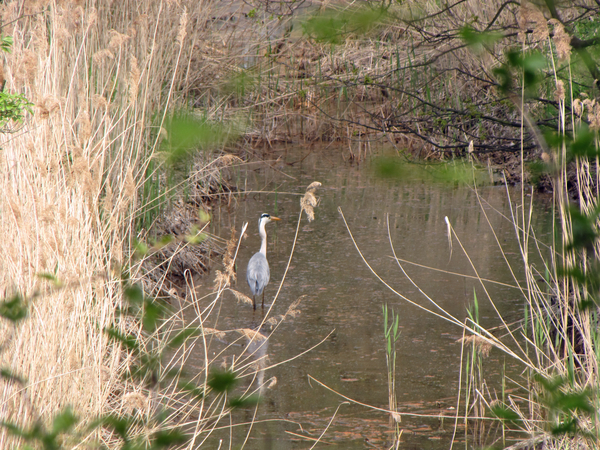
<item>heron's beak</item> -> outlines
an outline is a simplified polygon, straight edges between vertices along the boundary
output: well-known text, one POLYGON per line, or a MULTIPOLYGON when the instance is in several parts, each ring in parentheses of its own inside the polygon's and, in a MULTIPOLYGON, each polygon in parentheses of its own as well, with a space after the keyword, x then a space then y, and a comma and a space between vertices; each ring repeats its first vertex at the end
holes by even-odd
POLYGON ((283 220, 279 218, 274 216, 270 216, 270 219, 276 221, 278 221, 283 220))

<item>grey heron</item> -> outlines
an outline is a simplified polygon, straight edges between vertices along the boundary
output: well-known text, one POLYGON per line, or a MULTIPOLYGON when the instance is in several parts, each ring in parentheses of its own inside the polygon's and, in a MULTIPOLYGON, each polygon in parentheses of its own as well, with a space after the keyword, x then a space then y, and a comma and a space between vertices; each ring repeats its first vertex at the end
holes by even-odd
POLYGON ((265 228, 266 224, 272 221, 279 221, 279 218, 263 213, 260 217, 258 222, 259 228, 259 232, 261 239, 261 246, 259 251, 253 255, 248 264, 247 269, 246 278, 253 296, 253 306, 256 310, 256 304, 255 297, 262 293, 263 297, 262 302, 264 308, 264 287, 268 284, 270 277, 270 270, 266 255, 267 251, 267 236, 265 228))

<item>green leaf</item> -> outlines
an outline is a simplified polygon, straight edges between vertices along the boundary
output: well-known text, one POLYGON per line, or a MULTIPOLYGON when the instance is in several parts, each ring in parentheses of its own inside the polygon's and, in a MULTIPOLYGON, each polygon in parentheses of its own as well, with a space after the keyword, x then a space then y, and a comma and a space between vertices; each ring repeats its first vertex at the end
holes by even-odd
POLYGON ((529 94, 534 93, 535 89, 541 78, 541 70, 545 68, 547 64, 546 58, 539 52, 523 53, 520 49, 514 48, 509 50, 505 53, 506 61, 503 65, 494 69, 493 72, 498 79, 501 91, 506 92, 511 90, 513 86, 513 79, 517 76, 512 74, 514 69, 523 78, 523 83, 526 90, 529 94))
POLYGON ((541 78, 541 70, 545 68, 547 64, 546 58, 540 52, 534 52, 522 56, 520 62, 523 73, 525 88, 528 89, 535 87, 541 78))
POLYGON ((200 335, 200 331, 198 327, 186 327, 181 331, 177 333, 174 337, 170 339, 169 343, 169 347, 174 348, 180 347, 182 345, 190 338, 200 335))
POLYGON ((20 383, 18 384, 24 385, 25 384, 27 380, 15 374, 11 369, 7 368, 3 368, 1 369, 0 370, 0 377, 8 381, 13 382, 20 383))
POLYGON ((142 241, 136 241, 134 245, 134 252, 137 258, 143 257, 147 255, 149 251, 149 248, 147 244, 142 241))
POLYGON ((136 382, 143 383, 147 386, 152 387, 156 386, 160 378, 158 368, 156 364, 146 364, 142 362, 138 363, 134 363, 129 365, 127 375, 126 373, 126 378, 130 378, 136 382))
POLYGON ((28 433, 23 429, 19 426, 11 422, 5 421, 0 421, 0 425, 1 427, 6 429, 10 434, 23 437, 28 436, 28 433))
POLYGON ((521 420, 520 416, 513 410, 509 408, 505 405, 499 404, 501 405, 496 405, 491 407, 490 409, 493 415, 498 418, 505 421, 518 422, 521 420))
POLYGON ((476 30, 469 25, 467 25, 460 29, 459 35, 470 47, 475 53, 481 53, 484 49, 492 46, 497 41, 503 37, 503 34, 498 32, 480 32, 476 30))
POLYGON ((8 300, 4 300, 0 302, 0 316, 5 318, 15 323, 16 323, 26 318, 28 314, 28 307, 27 303, 23 297, 22 298, 20 294, 16 294, 8 300))
POLYGON ((125 287, 124 292, 125 297, 130 303, 135 304, 141 305, 144 299, 144 295, 142 289, 137 285, 130 285, 125 287))
POLYGON ((571 418, 561 422, 558 425, 551 428, 552 434, 556 436, 567 434, 575 434, 578 429, 578 423, 576 418, 571 418))
POLYGON ((547 144, 551 147, 559 149, 562 148, 563 144, 568 146, 572 141, 572 136, 568 134, 561 133, 554 131, 548 131, 544 133, 544 138, 547 144))
POLYGON ((138 361, 129 365, 128 376, 137 381, 143 382, 152 387, 156 385, 162 377, 161 376, 161 354, 155 351, 147 351, 140 354, 138 361))
POLYGON ((512 74, 510 70, 507 66, 501 66, 493 69, 492 72, 498 80, 499 85, 501 92, 507 92, 511 90, 513 85, 513 78, 512 74))
POLYGON ((244 397, 232 397, 229 402, 229 407, 234 409, 237 408, 241 408, 254 406, 258 404, 260 400, 260 396, 257 394, 244 397))
POLYGON ((589 391, 563 393, 559 391, 550 403, 550 406, 560 411, 567 412, 571 412, 582 411, 590 414, 594 412, 594 408, 590 403, 591 395, 589 391))
POLYGON ((567 250, 576 249, 592 249, 598 237, 598 232, 595 221, 596 219, 596 214, 594 214, 590 217, 581 212, 577 206, 571 206, 568 211, 571 220, 572 230, 569 242, 566 247, 567 250))
POLYGON ((5 126, 11 121, 22 123, 26 112, 33 114, 33 105, 23 94, 13 94, 3 91, 0 94, 0 126, 5 126))
POLYGON ((128 436, 128 431, 132 424, 132 420, 125 417, 112 414, 102 416, 90 424, 89 429, 92 430, 99 427, 108 427, 112 429, 122 439, 127 443, 129 441, 128 436))
POLYGON ((214 370, 209 376, 207 382, 208 386, 218 393, 228 392, 233 389, 238 380, 236 375, 231 371, 227 370, 223 371, 218 370, 214 370))
POLYGON ((178 429, 172 429, 168 430, 160 430, 152 435, 152 449, 159 449, 172 447, 178 445, 183 444, 189 440, 188 436, 182 430, 178 429))
POLYGON ((584 299, 578 304, 578 308, 583 311, 591 310, 595 308, 600 302, 598 298, 594 296, 590 295, 584 299))
POLYGON ((193 155, 198 151, 225 143, 231 136, 230 130, 228 130, 220 123, 213 123, 184 111, 176 114, 168 120, 165 126, 168 136, 168 140, 164 142, 162 148, 165 155, 167 164, 172 165, 184 164, 188 162, 193 155))
POLYGON ((319 42, 324 42, 332 44, 339 44, 344 42, 346 38, 352 35, 363 35, 367 33, 378 25, 384 23, 388 15, 384 9, 378 8, 358 7, 360 8, 352 8, 341 11, 331 9, 319 12, 302 23, 303 32, 311 38, 319 42))
POLYGON ((582 125, 576 133, 575 139, 570 143, 569 149, 572 156, 588 158, 592 159, 598 156, 599 152, 595 144, 595 133, 588 128, 587 125, 582 125))
POLYGON ((59 280, 55 274, 50 273, 46 272, 42 272, 37 274, 38 277, 49 281, 56 287, 59 288, 63 286, 63 283, 59 280))
POLYGON ((10 53, 12 49, 11 49, 14 43, 14 40, 12 36, 2 36, 0 39, 0 49, 6 53, 10 53))
POLYGON ((193 245, 195 245, 199 244, 205 240, 206 240, 207 236, 206 234, 200 232, 198 228, 196 226, 192 226, 190 230, 190 233, 185 235, 185 241, 193 245))
POLYGON ((174 237, 171 235, 164 235, 160 237, 160 239, 153 244, 154 249, 159 250, 166 246, 172 242, 174 241, 174 237))
POLYGON ((63 411, 53 418, 52 434, 56 436, 61 433, 65 433, 75 426, 78 420, 70 407, 66 407, 63 411))
POLYGON ((127 335, 124 334, 114 326, 104 327, 104 332, 111 338, 116 341, 121 343, 127 348, 139 354, 140 350, 139 344, 135 336, 127 335))
POLYGON ((204 390, 198 386, 198 385, 191 381, 181 379, 178 383, 178 388, 185 393, 194 397, 198 400, 202 400, 204 397, 204 390))
POLYGON ((156 301, 149 299, 145 299, 143 312, 142 319, 142 323, 145 330, 151 333, 157 328, 157 326, 165 314, 166 309, 156 301))
MULTIPOLYGON (((566 268, 563 266, 557 264, 557 274, 562 277, 567 277, 571 278, 578 283, 582 285, 585 284, 588 290, 594 292, 600 291, 600 266, 591 262, 586 266, 585 270, 581 267, 578 266, 566 268)), ((585 300, 591 300, 589 298, 585 300)))
POLYGON ((553 393, 558 389, 564 384, 563 380, 560 378, 547 378, 539 374, 534 374, 533 378, 536 382, 540 383, 544 391, 551 393, 553 393))

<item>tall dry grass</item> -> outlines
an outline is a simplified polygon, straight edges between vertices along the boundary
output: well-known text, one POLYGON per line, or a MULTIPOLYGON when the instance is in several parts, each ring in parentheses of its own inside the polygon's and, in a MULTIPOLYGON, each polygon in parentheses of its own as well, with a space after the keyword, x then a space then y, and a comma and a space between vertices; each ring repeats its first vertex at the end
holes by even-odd
MULTIPOLYGON (((522 32, 527 21, 536 23, 532 38, 521 35, 523 50, 535 44, 545 53, 555 81, 554 95, 558 105, 558 126, 555 133, 565 139, 553 148, 546 148, 542 139, 542 156, 553 179, 553 207, 555 234, 552 242, 541 242, 531 224, 533 205, 522 190, 520 202, 512 207, 512 219, 520 245, 525 282, 522 286, 525 303, 525 318, 514 331, 522 336, 530 366, 525 380, 530 392, 522 398, 509 395, 501 401, 519 418, 522 428, 537 443, 544 441, 544 448, 553 449, 570 448, 575 445, 581 448, 594 448, 600 435, 596 414, 600 381, 598 374, 598 311, 596 280, 600 246, 596 237, 589 243, 580 243, 581 227, 585 225, 578 215, 588 216, 592 227, 597 229, 598 187, 598 158, 593 156, 599 147, 598 134, 598 110, 584 91, 580 100, 574 95, 578 61, 571 56, 570 37, 559 22, 553 19, 547 20, 539 10, 530 6, 522 9, 522 32), (570 138, 580 142, 588 128, 593 135, 587 154, 574 156, 575 151, 567 142, 570 138), (572 201, 571 183, 577 191, 577 202, 572 201), (542 266, 534 264, 532 254, 543 261, 542 266)), ((531 127, 522 98, 520 107, 522 123, 531 127)), ((540 130, 532 129, 536 135, 541 136, 540 130)))
MULTIPOLYGON (((434 307, 426 308, 394 291, 403 300, 461 327, 468 336, 460 340, 471 347, 469 357, 465 358, 465 393, 459 390, 456 411, 471 429, 473 440, 481 438, 475 445, 484 446, 490 434, 489 420, 505 418, 497 438, 507 445, 509 431, 527 440, 509 448, 537 447, 547 449, 596 448, 600 435, 597 413, 600 398, 598 312, 598 262, 600 254, 598 211, 599 195, 598 161, 600 110, 588 91, 575 98, 577 63, 571 59, 570 38, 560 23, 522 8, 522 26, 533 21, 536 27, 531 36, 520 34, 522 51, 541 46, 555 79, 554 93, 559 109, 557 135, 561 137, 556 148, 549 148, 528 117, 525 104, 525 87, 517 107, 522 125, 539 137, 548 172, 553 178, 553 206, 554 234, 550 242, 540 237, 532 225, 534 210, 533 194, 523 185, 519 199, 511 203, 511 221, 521 250, 519 264, 510 263, 509 255, 503 255, 522 294, 524 318, 510 324, 496 306, 498 301, 488 293, 485 280, 479 279, 485 295, 474 303, 488 302, 497 312, 497 327, 486 329, 480 325, 476 314, 470 314, 464 324, 438 306, 435 300, 415 286, 434 307), (522 377, 504 376, 502 386, 489 385, 481 362, 492 350, 501 352, 522 370, 522 377), (570 185, 574 179, 578 202, 573 202, 570 185), (579 151, 569 143, 571 138, 586 150, 579 151)), ((450 245, 457 241, 460 251, 469 257, 458 235, 446 218, 450 245)), ((481 210, 500 249, 502 245, 483 202, 481 210)), ((522 147, 520 165, 525 172, 522 147)), ((409 278, 398 259, 401 272, 409 278)), ((477 278, 477 266, 471 267, 477 278)))
MULTIPOLYGON (((16 133, 1 135, 0 168, 0 232, 3 237, 0 247, 0 293, 5 297, 18 292, 28 297, 31 316, 16 328, 2 322, 3 347, 0 353, 0 365, 27 379, 24 385, 3 381, 1 385, 0 418, 26 426, 39 419, 45 421, 68 404, 84 419, 109 411, 129 408, 137 388, 123 383, 119 375, 126 364, 116 346, 109 341, 102 330, 115 319, 115 309, 122 301, 120 286, 121 270, 129 268, 135 217, 141 207, 137 197, 149 161, 157 156, 161 139, 160 126, 168 110, 180 101, 177 90, 187 78, 191 51, 209 30, 205 25, 213 11, 208 1, 61 1, 9 2, 0 5, 3 34, 15 37, 12 52, 1 57, 8 91, 22 93, 35 104, 35 112, 16 133), (38 277, 42 273, 53 273, 62 285, 58 287, 38 277)), ((16 444, 2 431, 0 447, 8 448, 16 444)))

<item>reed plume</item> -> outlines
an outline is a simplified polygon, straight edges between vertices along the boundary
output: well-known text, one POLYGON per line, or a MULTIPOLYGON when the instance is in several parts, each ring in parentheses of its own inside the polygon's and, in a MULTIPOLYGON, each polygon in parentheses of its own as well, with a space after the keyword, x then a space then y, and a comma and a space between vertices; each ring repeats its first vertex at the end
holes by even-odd
POLYGON ((317 188, 321 186, 321 183, 315 181, 310 184, 306 189, 306 191, 300 202, 302 211, 305 212, 310 223, 314 218, 314 209, 318 204, 319 201, 315 194, 317 188))
MULTIPOLYGON (((76 1, 52 2, 51 8, 35 2, 6 1, 0 5, 3 33, 14 36, 13 52, 5 54, 2 66, 7 90, 24 94, 35 106, 34 115, 26 115, 21 134, 0 135, 0 186, 4 194, 0 199, 0 231, 6 238, 0 244, 0 290, 4 297, 18 292, 29 301, 31 315, 11 335, 9 323, 0 324, 4 338, 0 364, 27 380, 22 387, 4 379, 1 384, 0 416, 25 427, 36 421, 46 422, 69 404, 85 422, 100 414, 127 409, 155 408, 157 403, 147 403, 144 388, 124 383, 120 376, 130 364, 120 348, 101 331, 111 324, 128 333, 140 328, 115 314, 123 302, 121 268, 129 267, 132 281, 139 277, 141 265, 132 260, 130 248, 138 206, 138 191, 159 144, 153 130, 160 128, 168 107, 179 102, 173 86, 182 84, 187 74, 181 60, 189 60, 189 39, 198 40, 211 10, 202 2, 183 1, 166 6, 163 2, 126 0, 107 7, 103 2, 92 0, 84 8, 76 1), (52 284, 37 276, 49 272, 60 282, 52 284)), ((19 445, 17 439, 0 430, 0 448, 13 448, 19 445)))

